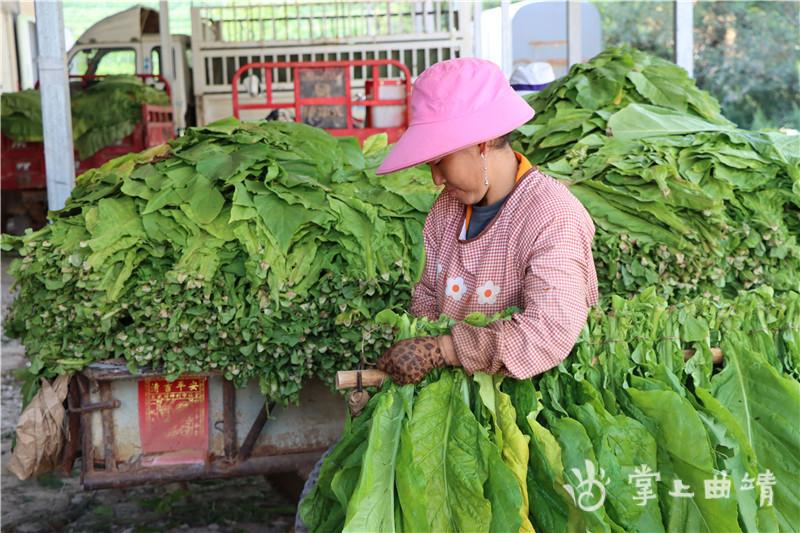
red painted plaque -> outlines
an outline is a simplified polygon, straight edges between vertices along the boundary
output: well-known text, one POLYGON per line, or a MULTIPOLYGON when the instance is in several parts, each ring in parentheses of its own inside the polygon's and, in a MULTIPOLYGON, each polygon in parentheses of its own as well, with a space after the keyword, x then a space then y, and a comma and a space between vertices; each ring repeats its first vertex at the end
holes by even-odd
POLYGON ((172 382, 161 379, 139 379, 139 420, 142 449, 150 464, 174 464, 205 461, 208 451, 208 382, 207 377, 184 376, 172 382))

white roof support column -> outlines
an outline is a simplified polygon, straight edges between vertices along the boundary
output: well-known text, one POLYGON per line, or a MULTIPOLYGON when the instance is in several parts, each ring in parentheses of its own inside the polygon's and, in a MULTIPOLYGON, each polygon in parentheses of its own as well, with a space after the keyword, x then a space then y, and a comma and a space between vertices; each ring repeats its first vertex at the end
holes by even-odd
POLYGON ((693 53, 694 44, 693 35, 693 0, 675 0, 674 5, 674 30, 675 52, 675 61, 677 65, 685 69, 690 77, 693 77, 693 68, 694 64, 693 53))
POLYGON ((38 65, 42 114, 48 203, 48 210, 57 210, 63 208, 75 184, 75 165, 73 149, 71 110, 66 58, 62 3, 49 0, 36 0, 35 5, 38 52, 38 65))
POLYGON ((473 4, 460 3, 459 9, 466 5, 472 8, 473 24, 473 30, 472 34, 473 44, 473 56, 482 58, 482 35, 481 30, 482 0, 473 4))
POLYGON ((582 61, 581 24, 581 4, 580 0, 566 0, 567 18, 567 58, 569 67, 582 61))
POLYGON ((501 37, 502 41, 501 52, 502 63, 501 67, 506 79, 511 76, 513 64, 512 51, 512 28, 510 12, 510 0, 501 0, 501 37))
POLYGON ((159 4, 159 27, 161 50, 161 75, 166 79, 170 86, 170 95, 171 105, 173 112, 173 118, 176 114, 175 105, 176 76, 172 50, 172 42, 169 23, 169 13, 168 2, 165 0, 161 0, 159 4))

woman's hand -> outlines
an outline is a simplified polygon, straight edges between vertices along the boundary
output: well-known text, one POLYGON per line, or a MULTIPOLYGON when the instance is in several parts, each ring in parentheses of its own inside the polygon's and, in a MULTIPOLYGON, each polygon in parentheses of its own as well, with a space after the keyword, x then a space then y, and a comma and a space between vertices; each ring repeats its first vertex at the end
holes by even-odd
POLYGON ((378 361, 378 368, 388 373, 394 382, 399 385, 420 382, 431 370, 448 365, 455 366, 460 366, 451 337, 447 335, 438 337, 419 337, 400 341, 387 350, 378 361))

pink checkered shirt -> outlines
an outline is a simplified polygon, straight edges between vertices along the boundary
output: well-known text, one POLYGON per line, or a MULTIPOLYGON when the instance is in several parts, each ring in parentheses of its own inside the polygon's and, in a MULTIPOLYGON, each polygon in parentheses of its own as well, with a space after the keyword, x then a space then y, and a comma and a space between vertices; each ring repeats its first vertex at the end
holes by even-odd
POLYGON ((465 206, 447 192, 442 193, 430 211, 424 227, 424 241, 427 258, 422 278, 415 288, 411 306, 411 314, 435 319, 442 313, 458 320, 475 311, 491 314, 515 305, 523 311, 483 329, 459 323, 451 332, 458 359, 468 372, 504 373, 519 379, 529 378, 558 365, 570 352, 586 320, 589 308, 598 302, 597 279, 591 250, 594 226, 589 214, 563 184, 533 168, 522 176, 498 214, 480 234, 465 241, 465 206))

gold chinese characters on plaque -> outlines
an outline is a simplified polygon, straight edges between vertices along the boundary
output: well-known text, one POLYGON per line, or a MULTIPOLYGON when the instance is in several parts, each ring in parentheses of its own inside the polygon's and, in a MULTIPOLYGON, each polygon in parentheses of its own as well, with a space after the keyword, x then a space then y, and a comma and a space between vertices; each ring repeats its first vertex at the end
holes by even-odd
POLYGON ((190 376, 183 376, 171 382, 163 379, 139 379, 139 417, 141 441, 143 452, 147 454, 168 452, 187 451, 192 455, 205 456, 208 448, 208 377, 190 376))

